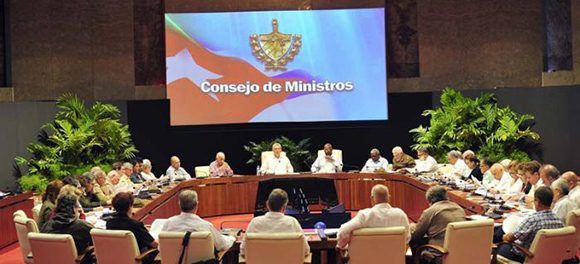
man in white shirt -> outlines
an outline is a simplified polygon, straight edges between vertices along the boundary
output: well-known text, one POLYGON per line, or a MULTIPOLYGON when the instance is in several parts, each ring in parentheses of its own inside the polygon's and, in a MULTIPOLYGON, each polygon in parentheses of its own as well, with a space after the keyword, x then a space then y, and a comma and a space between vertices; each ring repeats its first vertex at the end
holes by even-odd
POLYGON ((561 178, 566 180, 568 184, 570 189, 569 194, 568 194, 571 200, 575 202, 578 207, 580 208, 580 185, 578 185, 578 181, 577 176, 573 171, 568 171, 564 173, 563 173, 561 177, 561 178))
POLYGON ((560 219, 564 222, 566 222, 567 213, 579 207, 569 197, 569 186, 566 180, 562 179, 558 179, 551 184, 551 188, 554 194, 552 209, 553 213, 560 219))
POLYGON ((542 179, 540 178, 539 171, 541 167, 540 163, 536 161, 530 161, 522 164, 521 169, 525 176, 531 186, 529 191, 525 197, 526 203, 532 203, 534 200, 534 194, 536 190, 540 187, 544 186, 542 179))
POLYGON ((408 217, 403 210, 393 207, 389 204, 389 190, 385 185, 377 184, 371 189, 371 200, 374 207, 360 210, 354 218, 340 226, 338 233, 338 242, 337 246, 340 248, 345 248, 349 243, 353 231, 362 228, 385 227, 389 227, 404 226, 406 229, 406 242, 408 242, 410 238, 408 217))
POLYGON ((213 238, 215 249, 219 251, 226 251, 232 246, 236 239, 235 237, 222 235, 210 222, 204 220, 198 216, 196 214, 198 207, 198 197, 196 192, 192 190, 184 190, 179 195, 179 205, 182 211, 180 215, 173 216, 167 220, 162 228, 162 231, 168 231, 181 232, 188 231, 192 232, 199 231, 209 231, 213 238))
POLYGON ((539 173, 540 177, 545 186, 551 186, 552 183, 560 177, 560 173, 558 169, 553 165, 549 164, 545 164, 540 168, 539 173))
POLYGON ((274 143, 272 146, 272 151, 274 155, 269 159, 264 162, 262 167, 259 171, 263 174, 286 174, 293 173, 293 167, 287 156, 282 156, 282 146, 278 143, 274 143))
POLYGON ((379 150, 375 148, 373 148, 370 152, 370 157, 367 161, 363 167, 361 171, 363 173, 371 173, 378 172, 383 173, 387 171, 389 163, 388 163, 387 159, 383 158, 380 154, 379 150))
MULTIPOLYGON (((302 233, 303 231, 298 221, 292 217, 284 215, 285 210, 288 202, 288 195, 283 189, 274 189, 270 194, 267 201, 267 205, 268 211, 265 215, 256 217, 252 219, 247 228, 246 233, 302 233)), ((305 256, 309 254, 310 250, 306 235, 304 238, 304 254, 305 256)), ((244 237, 240 246, 240 253, 245 256, 246 238, 244 237)))
POLYGON ((334 173, 342 171, 343 164, 341 158, 336 155, 333 155, 333 146, 329 143, 324 144, 324 155, 318 156, 314 163, 312 165, 310 170, 314 173, 334 173))
POLYGON ((152 165, 150 160, 148 159, 143 159, 141 176, 142 176, 144 180, 149 181, 153 181, 157 180, 157 179, 151 170, 152 170, 152 165))
POLYGON ((426 173, 433 172, 437 171, 438 167, 438 164, 436 160, 431 156, 429 154, 428 150, 425 148, 421 148, 417 150, 417 154, 418 160, 416 160, 416 165, 415 169, 416 169, 418 173, 426 173))
POLYGON ((498 163, 496 163, 491 166, 490 171, 493 176, 493 180, 492 181, 487 187, 491 192, 496 193, 501 193, 505 192, 509 189, 511 180, 512 179, 510 175, 505 171, 503 166, 498 163))
POLYGON ((457 177, 459 178, 464 176, 469 170, 468 166, 465 163, 462 158, 462 153, 456 150, 451 150, 447 155, 448 162, 452 165, 453 165, 453 173, 452 171, 453 176, 457 177))
POLYGON ((180 159, 176 156, 172 156, 170 160, 171 164, 171 166, 167 169, 166 173, 166 177, 167 175, 171 181, 180 180, 186 180, 191 179, 191 175, 183 168, 180 165, 180 159))

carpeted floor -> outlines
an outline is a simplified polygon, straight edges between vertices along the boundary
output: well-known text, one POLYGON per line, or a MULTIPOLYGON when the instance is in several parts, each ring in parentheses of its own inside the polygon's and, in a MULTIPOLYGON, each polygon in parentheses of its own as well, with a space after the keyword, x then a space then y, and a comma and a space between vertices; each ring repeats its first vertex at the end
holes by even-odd
MULTIPOLYGON (((215 217, 205 218, 205 219, 213 224, 217 228, 237 228, 246 229, 246 228, 253 216, 253 214, 244 214, 240 215, 236 215, 215 217)), ((18 243, 16 243, 11 245, 0 250, 0 264, 24 264, 18 243)))
MULTIPOLYGON (((204 218, 204 219, 212 223, 215 227, 219 229, 228 228, 239 228, 245 230, 247 226, 253 217, 253 214, 242 214, 236 215, 204 218)), ((21 257, 20 248, 17 242, 16 244, 11 245, 0 250, 0 264, 24 264, 21 257)), ((352 212, 352 217, 356 216, 356 212, 352 212)))

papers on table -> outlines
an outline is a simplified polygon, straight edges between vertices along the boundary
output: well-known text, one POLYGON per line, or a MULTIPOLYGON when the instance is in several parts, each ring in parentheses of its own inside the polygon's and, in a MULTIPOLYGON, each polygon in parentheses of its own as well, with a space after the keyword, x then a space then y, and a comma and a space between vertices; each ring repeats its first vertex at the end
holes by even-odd
POLYGON ((106 221, 102 220, 101 218, 103 214, 103 211, 92 211, 94 212, 87 213, 86 216, 86 221, 91 224, 96 228, 102 229, 106 229, 106 221))

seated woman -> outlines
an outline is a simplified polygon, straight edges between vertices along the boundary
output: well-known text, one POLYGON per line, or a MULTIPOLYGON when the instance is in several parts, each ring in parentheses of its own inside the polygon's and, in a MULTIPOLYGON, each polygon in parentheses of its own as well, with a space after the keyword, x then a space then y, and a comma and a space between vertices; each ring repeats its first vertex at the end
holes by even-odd
POLYGON ((44 233, 63 234, 69 234, 73 237, 77 251, 80 255, 88 246, 92 245, 92 241, 90 231, 93 227, 93 226, 86 222, 79 219, 79 214, 81 209, 78 205, 78 197, 72 194, 62 194, 64 195, 59 195, 53 217, 49 220, 40 228, 40 232, 44 233))
POLYGON ((480 163, 478 158, 474 155, 467 155, 465 159, 465 162, 469 169, 470 169, 468 173, 465 178, 468 179, 472 179, 474 178, 478 180, 478 181, 482 181, 483 175, 480 168, 480 163))
POLYGON ((60 190, 63 186, 63 182, 59 180, 51 181, 46 188, 45 192, 42 196, 42 205, 40 209, 39 214, 37 221, 37 226, 42 227, 47 220, 50 219, 52 213, 56 206, 56 201, 59 194, 60 190))
POLYGON ((92 208, 101 206, 101 202, 99 198, 95 193, 94 190, 94 186, 92 182, 92 180, 85 176, 79 176, 78 179, 82 187, 83 192, 79 198, 80 205, 84 208, 92 208))
POLYGON ((112 204, 116 212, 106 223, 106 229, 111 230, 126 230, 130 231, 134 234, 140 251, 143 252, 153 248, 157 248, 158 244, 150 234, 142 222, 133 219, 129 216, 132 211, 134 201, 133 194, 128 192, 121 192, 116 194, 112 201, 112 204))

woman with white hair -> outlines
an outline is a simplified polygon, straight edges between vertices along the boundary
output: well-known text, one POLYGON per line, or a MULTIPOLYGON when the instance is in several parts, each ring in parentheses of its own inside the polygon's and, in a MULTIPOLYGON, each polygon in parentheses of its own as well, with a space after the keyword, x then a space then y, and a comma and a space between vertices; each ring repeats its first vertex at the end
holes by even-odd
POLYGON ((142 165, 142 169, 141 176, 147 181, 149 181, 158 180, 152 172, 152 165, 150 160, 146 159, 144 159, 142 165))

